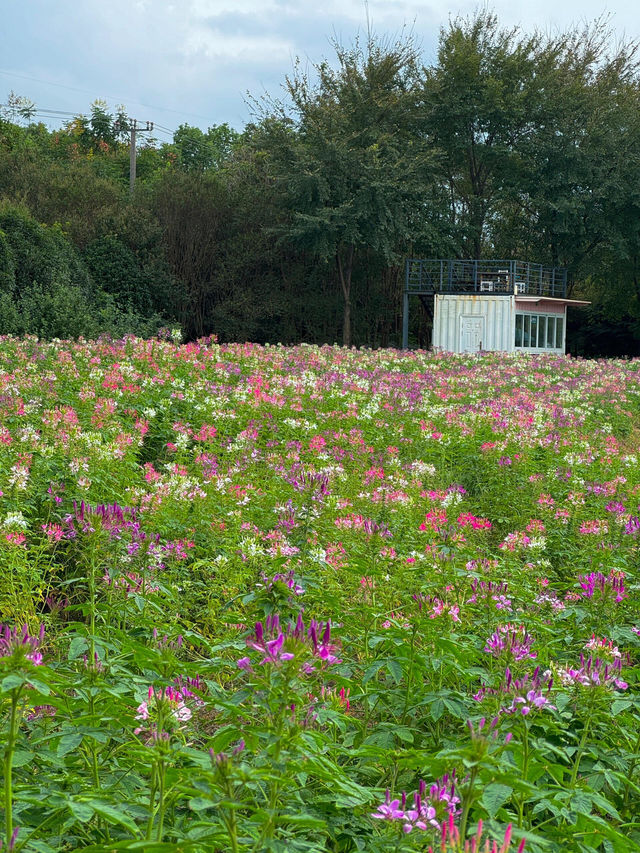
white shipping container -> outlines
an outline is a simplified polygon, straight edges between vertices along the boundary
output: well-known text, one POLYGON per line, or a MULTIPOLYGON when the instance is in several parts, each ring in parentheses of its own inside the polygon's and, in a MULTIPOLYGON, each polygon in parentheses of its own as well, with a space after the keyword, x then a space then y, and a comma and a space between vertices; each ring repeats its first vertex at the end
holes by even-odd
POLYGON ((434 348, 455 353, 484 351, 514 351, 514 338, 515 310, 514 297, 508 295, 500 296, 479 294, 435 294, 432 344, 434 348))

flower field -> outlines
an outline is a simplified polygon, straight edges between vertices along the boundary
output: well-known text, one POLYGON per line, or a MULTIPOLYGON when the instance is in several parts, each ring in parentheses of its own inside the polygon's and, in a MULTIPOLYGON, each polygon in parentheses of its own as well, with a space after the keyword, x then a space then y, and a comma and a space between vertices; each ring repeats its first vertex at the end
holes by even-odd
POLYGON ((640 361, 585 362, 550 356, 477 355, 472 357, 304 346, 218 345, 214 340, 179 346, 169 341, 40 342, 3 338, 0 343, 0 690, 2 705, 2 849, 29 851, 359 851, 630 852, 640 850, 640 509, 640 361))

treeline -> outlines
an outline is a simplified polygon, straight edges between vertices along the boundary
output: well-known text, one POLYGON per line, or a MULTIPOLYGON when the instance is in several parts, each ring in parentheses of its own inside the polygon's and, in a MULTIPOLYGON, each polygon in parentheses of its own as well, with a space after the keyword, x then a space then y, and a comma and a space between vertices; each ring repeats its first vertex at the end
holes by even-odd
MULTIPOLYGON (((413 38, 375 39, 336 49, 336 58, 306 71, 299 65, 286 81, 284 101, 258 101, 254 119, 240 134, 223 124, 204 131, 183 124, 168 144, 146 139, 138 151, 136 192, 129 194, 128 118, 96 102, 89 113, 52 132, 32 118, 32 105, 15 96, 0 120, 0 332, 56 337, 132 332, 152 335, 160 326, 180 326, 186 339, 215 333, 223 340, 340 342, 368 346, 399 345, 404 257, 514 258, 569 268, 574 294, 594 301, 590 308, 575 314, 569 347, 579 354, 640 355, 640 80, 635 44, 616 44, 602 25, 554 36, 503 29, 491 13, 482 14, 453 22, 441 32, 436 63, 427 66, 413 38)), ((412 342, 429 344, 429 304, 412 316, 412 342)))

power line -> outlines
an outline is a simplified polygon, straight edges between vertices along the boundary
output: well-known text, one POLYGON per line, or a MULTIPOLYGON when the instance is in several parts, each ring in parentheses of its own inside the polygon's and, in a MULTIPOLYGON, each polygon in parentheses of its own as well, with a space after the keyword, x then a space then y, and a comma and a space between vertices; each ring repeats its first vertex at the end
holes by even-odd
MULTIPOLYGON (((130 98, 124 98, 107 95, 106 99, 122 103, 127 102, 150 109, 172 113, 178 115, 189 116, 209 121, 208 117, 190 112, 161 107, 140 102, 130 98)), ((34 82, 78 92, 94 95, 96 93, 86 89, 53 82, 34 77, 0 69, 0 74, 10 77, 27 80, 34 82)))
MULTIPOLYGON (((60 120, 66 118, 73 119, 81 117, 88 118, 86 113, 57 110, 56 109, 42 108, 36 107, 28 111, 29 115, 60 120)), ((174 131, 166 127, 152 122, 152 128, 173 137, 174 131)), ((3 108, 19 112, 19 110, 14 104, 0 104, 0 108, 3 108)))

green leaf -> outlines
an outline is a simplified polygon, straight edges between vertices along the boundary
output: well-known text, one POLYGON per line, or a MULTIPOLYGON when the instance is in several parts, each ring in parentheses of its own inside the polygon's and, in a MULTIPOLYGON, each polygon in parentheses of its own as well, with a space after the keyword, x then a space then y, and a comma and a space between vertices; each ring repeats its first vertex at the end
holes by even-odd
POLYGON ((74 660, 77 658, 87 650, 88 646, 86 638, 82 636, 75 636, 72 640, 69 647, 68 656, 68 661, 74 660))
POLYGON ((383 661, 374 661, 366 670, 363 676, 362 681, 363 686, 376 675, 381 668, 387 662, 383 661))
POLYGON ((278 824, 283 825, 292 825, 300 827, 306 827, 312 829, 321 830, 327 827, 326 821, 307 814, 286 814, 280 816, 277 820, 278 824))
POLYGON ((12 765, 14 767, 21 767, 32 762, 34 757, 34 753, 30 751, 26 750, 22 750, 16 749, 13 754, 12 765))
POLYGON ((444 711, 445 706, 443 700, 440 698, 436 698, 431 704, 430 711, 432 719, 437 722, 441 717, 444 711))
POLYGON ((615 716, 624 711, 628 710, 632 705, 632 700, 625 698, 623 699, 618 699, 613 701, 611 707, 611 712, 613 716, 615 716))
POLYGON ((89 821, 94 816, 94 809, 88 804, 83 802, 69 801, 68 805, 71 812, 80 822, 85 823, 89 821))
POLYGON ((499 809, 509 798, 513 791, 512 787, 498 783, 491 783, 484 788, 482 796, 482 803, 491 817, 495 817, 499 809))
POLYGON ((137 835, 138 828, 134 821, 123 811, 103 802, 89 801, 96 813, 103 817, 109 822, 119 824, 123 826, 133 833, 137 835))
POLYGON ((446 707, 452 715, 460 719, 465 719, 468 715, 467 710, 462 702, 459 700, 446 697, 443 700, 446 707))
POLYGON ((203 811, 207 809, 213 808, 215 804, 209 799, 204 797, 194 797, 189 800, 188 804, 190 808, 194 811, 203 811))
POLYGON ((386 668, 396 684, 399 684, 402 680, 402 669, 398 662, 394 659, 389 659, 386 663, 386 668))
POLYGON ((394 726, 392 730, 396 737, 406 743, 413 744, 414 740, 414 736, 411 730, 404 726, 394 726))
POLYGON ((27 679, 21 674, 14 673, 5 677, 0 684, 0 690, 3 692, 10 692, 10 691, 20 687, 24 684, 27 679))
POLYGON ((58 744, 57 751, 57 756, 61 757, 76 749, 82 741, 84 736, 82 733, 70 733, 63 735, 58 744))

